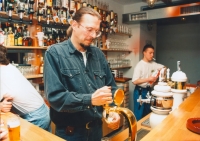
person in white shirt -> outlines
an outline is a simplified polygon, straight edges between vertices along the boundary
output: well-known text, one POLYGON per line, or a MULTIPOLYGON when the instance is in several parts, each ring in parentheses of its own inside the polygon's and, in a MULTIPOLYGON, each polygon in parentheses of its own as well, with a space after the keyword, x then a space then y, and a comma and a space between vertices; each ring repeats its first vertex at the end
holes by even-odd
POLYGON ((9 63, 9 61, 6 56, 7 51, 6 47, 2 46, 0 46, 0 98, 1 102, 0 104, 2 113, 3 112, 8 112, 10 111, 16 114, 17 114, 24 119, 44 129, 49 131, 51 130, 50 126, 50 122, 49 109, 46 105, 42 97, 41 96, 33 86, 23 75, 16 67, 9 63))
POLYGON ((134 113, 136 117, 137 120, 139 120, 151 112, 150 108, 150 104, 146 103, 143 103, 142 105, 138 102, 137 101, 140 95, 142 99, 146 99, 147 97, 146 98, 147 93, 151 91, 151 87, 152 87, 154 82, 157 80, 158 76, 154 77, 153 75, 152 77, 152 73, 164 67, 164 66, 153 61, 154 53, 154 48, 153 46, 148 44, 149 45, 145 45, 143 49, 143 59, 139 62, 137 64, 134 69, 133 78, 132 77, 132 82, 135 86, 134 93, 133 91, 134 105, 134 113))

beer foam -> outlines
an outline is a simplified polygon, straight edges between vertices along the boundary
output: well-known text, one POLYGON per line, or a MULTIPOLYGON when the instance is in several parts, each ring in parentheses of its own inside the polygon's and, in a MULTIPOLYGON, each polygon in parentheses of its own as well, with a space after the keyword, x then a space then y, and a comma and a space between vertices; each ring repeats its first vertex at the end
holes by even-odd
POLYGON ((7 121, 7 124, 8 128, 14 128, 20 126, 20 121, 18 120, 11 120, 7 121))

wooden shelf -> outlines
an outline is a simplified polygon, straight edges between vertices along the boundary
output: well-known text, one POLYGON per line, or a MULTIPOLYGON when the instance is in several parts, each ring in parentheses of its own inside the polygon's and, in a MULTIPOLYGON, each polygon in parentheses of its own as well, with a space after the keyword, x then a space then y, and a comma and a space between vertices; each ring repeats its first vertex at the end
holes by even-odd
POLYGON ((11 49, 47 49, 49 47, 45 46, 40 47, 28 46, 6 46, 6 48, 11 49))
POLYGON ((113 35, 128 36, 131 37, 133 35, 125 33, 115 32, 117 33, 108 34, 112 36, 113 35))
POLYGON ((115 81, 118 82, 124 83, 132 79, 133 78, 122 77, 124 78, 115 78, 115 81))
POLYGON ((123 49, 118 50, 108 49, 101 49, 102 51, 109 52, 131 52, 131 50, 121 50, 123 49))
POLYGON ((38 78, 42 78, 43 76, 43 74, 38 74, 34 75, 26 75, 24 76, 28 79, 38 78))
POLYGON ((122 67, 110 68, 113 70, 124 69, 128 69, 132 67, 133 66, 124 66, 126 67, 122 67))

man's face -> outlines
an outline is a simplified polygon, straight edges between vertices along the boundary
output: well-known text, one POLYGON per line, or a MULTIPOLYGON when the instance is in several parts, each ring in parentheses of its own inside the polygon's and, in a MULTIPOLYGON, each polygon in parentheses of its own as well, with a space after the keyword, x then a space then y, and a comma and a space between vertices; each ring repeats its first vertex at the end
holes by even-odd
POLYGON ((150 48, 147 48, 144 52, 144 57, 146 61, 152 61, 152 60, 154 56, 154 49, 150 48))
POLYGON ((96 17, 89 14, 84 14, 86 15, 83 15, 82 19, 78 24, 76 21, 75 26, 76 26, 73 33, 76 39, 77 43, 83 47, 84 48, 90 46, 90 45, 94 39, 95 39, 100 28, 100 23, 101 21, 96 17))

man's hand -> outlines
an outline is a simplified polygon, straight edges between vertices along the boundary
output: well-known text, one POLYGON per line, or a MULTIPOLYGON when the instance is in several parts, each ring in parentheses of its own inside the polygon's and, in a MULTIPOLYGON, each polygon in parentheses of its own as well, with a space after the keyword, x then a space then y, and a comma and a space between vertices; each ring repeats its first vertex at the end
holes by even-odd
POLYGON ((3 100, 0 104, 1 104, 0 108, 1 106, 1 111, 4 112, 9 112, 11 110, 12 106, 12 101, 13 99, 10 95, 6 94, 5 96, 4 94, 3 100))
POLYGON ((152 84, 157 80, 158 76, 155 77, 151 76, 148 78, 148 82, 151 84, 152 84))
POLYGON ((118 129, 120 124, 120 117, 118 113, 114 112, 110 112, 109 114, 108 121, 106 120, 107 125, 108 123, 108 127, 114 130, 118 129))
POLYGON ((99 105, 109 104, 113 102, 112 97, 111 87, 109 86, 105 86, 97 90, 92 94, 91 101, 92 105, 101 106, 99 105))

